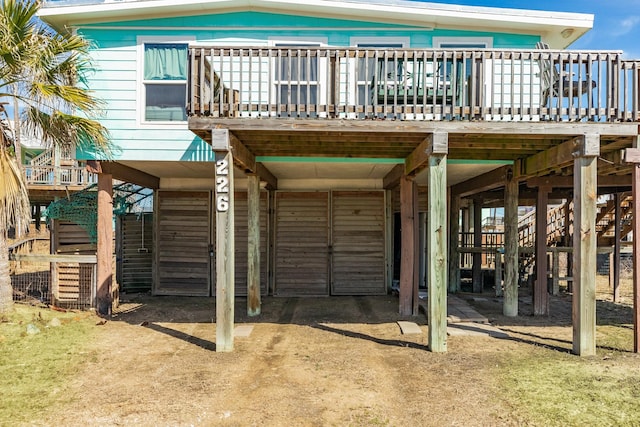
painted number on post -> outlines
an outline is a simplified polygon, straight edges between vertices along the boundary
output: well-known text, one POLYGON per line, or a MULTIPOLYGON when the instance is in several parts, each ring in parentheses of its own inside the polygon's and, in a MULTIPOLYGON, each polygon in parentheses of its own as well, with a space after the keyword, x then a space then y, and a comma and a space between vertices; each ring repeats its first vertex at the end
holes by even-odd
POLYGON ((216 210, 219 212, 226 212, 229 208, 229 189, 228 166, 228 162, 226 159, 216 160, 216 210))

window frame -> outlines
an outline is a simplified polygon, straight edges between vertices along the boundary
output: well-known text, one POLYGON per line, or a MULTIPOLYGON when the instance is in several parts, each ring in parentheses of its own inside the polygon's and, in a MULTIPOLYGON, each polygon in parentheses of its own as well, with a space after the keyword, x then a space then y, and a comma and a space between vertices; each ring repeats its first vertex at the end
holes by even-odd
MULTIPOLYGON (((411 46, 410 37, 401 37, 385 36, 377 37, 374 36, 370 37, 350 37, 350 46, 353 47, 365 49, 405 49, 411 46)), ((368 100, 361 102, 358 98, 360 93, 359 91, 360 87, 365 87, 365 96, 371 90, 370 86, 372 77, 368 80, 362 80, 354 79, 354 83, 351 89, 352 92, 357 105, 370 105, 372 101, 368 100)), ((351 70, 348 71, 353 75, 356 75, 356 66, 361 66, 354 63, 351 70)), ((377 73, 376 66, 378 65, 374 64, 374 73, 377 73)))
POLYGON ((146 84, 162 84, 173 85, 184 84, 188 94, 188 75, 186 80, 172 80, 168 81, 156 80, 144 80, 144 71, 145 63, 144 61, 146 44, 183 44, 187 45, 187 50, 197 39, 193 36, 184 36, 180 37, 170 36, 138 36, 136 41, 137 43, 137 91, 136 98, 137 112, 136 119, 138 127, 149 127, 172 128, 182 129, 187 128, 187 120, 173 121, 156 121, 146 120, 146 84))
MULTIPOLYGON (((279 90, 284 86, 289 85, 293 87, 298 87, 315 86, 317 91, 316 96, 316 101, 312 103, 308 99, 306 104, 313 105, 323 105, 326 101, 326 92, 325 88, 327 83, 326 62, 326 58, 318 58, 317 63, 316 80, 278 80, 276 77, 280 74, 279 65, 277 58, 272 62, 271 69, 271 80, 270 84, 273 86, 271 103, 275 104, 280 96, 279 90)), ((277 36, 268 38, 268 45, 271 47, 290 47, 293 49, 308 47, 324 47, 328 46, 328 41, 326 37, 285 37, 277 36)), ((285 102, 281 99, 281 104, 285 102)), ((311 72, 307 71, 308 75, 311 72)))

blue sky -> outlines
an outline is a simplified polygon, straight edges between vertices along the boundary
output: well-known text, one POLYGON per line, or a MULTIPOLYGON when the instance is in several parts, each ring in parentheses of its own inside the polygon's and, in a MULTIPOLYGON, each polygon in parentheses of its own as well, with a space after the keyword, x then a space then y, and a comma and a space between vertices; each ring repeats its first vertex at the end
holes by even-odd
POLYGON ((573 49, 598 50, 623 50, 627 59, 640 59, 640 0, 547 0, 527 1, 505 0, 426 0, 435 3, 447 3, 463 5, 543 10, 569 12, 590 13, 595 15, 593 29, 583 36, 569 48, 573 49))

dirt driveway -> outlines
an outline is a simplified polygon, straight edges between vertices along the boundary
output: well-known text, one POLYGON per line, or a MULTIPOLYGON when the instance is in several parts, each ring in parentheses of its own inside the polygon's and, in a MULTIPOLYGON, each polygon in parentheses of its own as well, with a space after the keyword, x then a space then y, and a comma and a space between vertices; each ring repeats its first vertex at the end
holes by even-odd
MULTIPOLYGON (((396 321, 400 320, 397 297, 265 298, 259 318, 246 318, 246 301, 239 299, 236 306, 236 324, 254 325, 250 337, 236 338, 234 353, 215 353, 214 299, 134 296, 122 304, 116 317, 101 327, 99 345, 87 354, 88 364, 74 381, 68 395, 70 403, 64 412, 47 414, 42 422, 47 425, 101 425, 358 426, 518 425, 512 409, 496 398, 498 387, 493 374, 503 362, 505 353, 524 353, 541 351, 530 339, 507 339, 467 336, 449 336, 447 354, 427 352, 425 315, 404 319, 419 323, 422 335, 402 335, 396 321)), ((553 344, 570 348, 571 326, 564 319, 557 329, 553 344)), ((490 311, 500 309, 490 298, 483 309, 490 311)), ((514 333, 523 325, 510 324, 514 333)))

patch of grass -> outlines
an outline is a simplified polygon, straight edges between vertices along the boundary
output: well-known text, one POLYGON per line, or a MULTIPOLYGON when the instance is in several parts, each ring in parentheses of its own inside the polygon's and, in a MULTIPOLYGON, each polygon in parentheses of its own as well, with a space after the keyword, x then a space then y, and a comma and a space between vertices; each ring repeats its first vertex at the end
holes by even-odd
POLYGON ((637 404, 640 394, 640 374, 638 367, 639 361, 638 357, 622 353, 609 353, 588 359, 541 349, 526 355, 519 355, 509 359, 497 374, 501 396, 521 419, 518 423, 530 425, 559 426, 633 426, 640 425, 640 408, 637 404))
POLYGON ((89 313, 64 313, 17 304, 14 312, 0 319, 0 425, 12 425, 38 419, 39 414, 53 405, 62 404, 73 397, 65 395, 66 384, 73 374, 86 359, 90 357, 87 351, 95 336, 95 324, 97 318, 89 313), (30 324, 38 328, 40 332, 32 335, 27 334, 27 328, 30 324), (54 318, 60 319, 60 326, 51 326, 50 321, 54 318))

